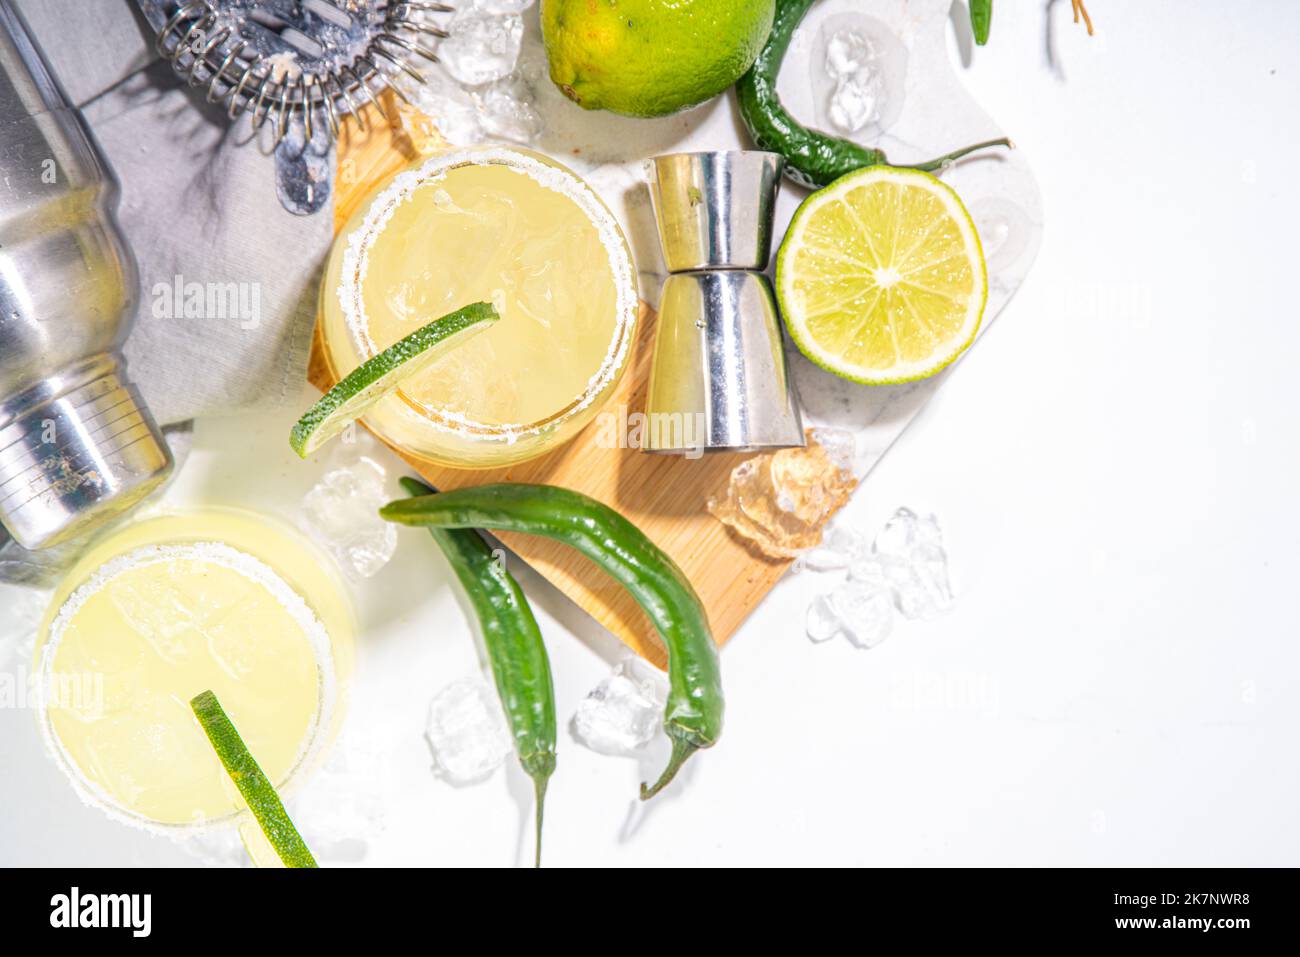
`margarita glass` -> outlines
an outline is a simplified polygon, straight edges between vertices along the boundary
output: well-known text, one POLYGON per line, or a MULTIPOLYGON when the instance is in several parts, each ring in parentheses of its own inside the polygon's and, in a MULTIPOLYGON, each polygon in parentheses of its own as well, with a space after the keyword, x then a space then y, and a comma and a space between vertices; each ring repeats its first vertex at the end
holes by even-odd
POLYGON ((467 468, 497 467, 535 457, 572 437, 595 416, 620 379, 631 351, 638 309, 634 267, 626 242, 613 215, 581 178, 549 158, 527 150, 493 146, 459 150, 420 160, 385 183, 361 206, 336 239, 323 282, 320 310, 326 357, 336 379, 426 323, 475 301, 493 302, 502 318, 489 329, 469 340, 366 412, 365 422, 386 441, 414 457, 438 464, 467 468))
POLYGON ((190 699, 207 689, 215 692, 256 760, 277 788, 291 788, 317 761, 336 729, 341 715, 340 689, 351 669, 353 622, 342 588, 314 550, 291 529, 265 517, 233 509, 209 508, 161 515, 121 529, 94 545, 71 571, 54 596, 37 640, 37 715, 45 743, 82 798, 126 822, 175 832, 239 819, 245 805, 189 707, 190 699))

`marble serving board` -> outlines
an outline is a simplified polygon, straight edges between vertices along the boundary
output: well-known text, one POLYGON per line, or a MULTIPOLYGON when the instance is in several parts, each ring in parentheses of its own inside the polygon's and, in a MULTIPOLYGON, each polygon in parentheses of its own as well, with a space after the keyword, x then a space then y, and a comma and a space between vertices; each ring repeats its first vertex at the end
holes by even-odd
MULTIPOLYGON (((1002 130, 974 101, 958 79, 952 56, 969 55, 967 27, 953 24, 950 0, 826 0, 814 7, 795 37, 778 85, 788 109, 809 124, 832 129, 830 105, 836 82, 825 67, 827 45, 846 30, 867 40, 875 81, 867 121, 849 137, 884 150, 896 164, 925 160, 963 145, 1014 133, 1002 130)), ((746 457, 715 454, 694 460, 640 454, 635 449, 601 448, 592 426, 565 447, 534 461, 506 469, 478 472, 413 466, 441 489, 498 481, 544 482, 575 488, 610 504, 636 523, 681 565, 706 603, 716 640, 725 642, 787 570, 789 563, 761 556, 708 514, 705 502, 725 489, 731 469, 746 457)), ((664 273, 644 178, 644 158, 663 152, 745 148, 749 145, 730 94, 685 114, 649 121, 583 111, 564 99, 548 80, 535 9, 530 13, 516 79, 540 118, 542 131, 525 144, 564 161, 587 179, 620 218, 639 266, 643 304, 640 328, 629 370, 607 408, 642 411, 655 325, 654 308, 664 273)), ((1041 237, 1041 199, 1026 157, 1014 150, 970 157, 942 173, 968 206, 985 247, 990 287, 981 336, 1019 287, 1036 255, 1041 237)), ((857 437, 856 473, 865 477, 951 371, 905 386, 863 387, 826 373, 787 347, 807 425, 848 429, 857 437)), ((620 587, 574 551, 541 539, 502 535, 508 546, 637 652, 662 666, 665 655, 647 620, 620 587)), ((385 127, 372 112, 367 132, 349 123, 340 142, 335 213, 338 228, 379 181, 438 144, 439 134, 408 117, 404 131, 385 127)), ((778 203, 775 235, 779 238, 806 192, 787 182, 778 203)), ((450 87, 436 81, 413 98, 436 126, 440 95, 450 87)), ((317 347, 309 378, 321 389, 333 384, 317 347)))

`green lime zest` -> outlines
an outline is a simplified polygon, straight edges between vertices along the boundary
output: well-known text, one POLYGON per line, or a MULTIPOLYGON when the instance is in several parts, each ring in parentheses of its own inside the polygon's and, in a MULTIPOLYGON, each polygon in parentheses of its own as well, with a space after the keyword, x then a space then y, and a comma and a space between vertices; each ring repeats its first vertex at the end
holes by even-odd
POLYGON ((257 821, 263 833, 287 868, 317 868, 317 863, 289 817, 275 789, 247 748, 235 727, 212 691, 205 691, 192 699, 190 705, 222 764, 240 792, 257 821))
POLYGON ((290 434, 290 445, 300 457, 306 458, 364 414, 379 401, 399 388, 403 382, 425 371, 450 350, 462 343, 463 339, 484 331, 500 317, 497 311, 490 303, 478 302, 467 306, 423 326, 361 364, 331 389, 297 421, 290 434))

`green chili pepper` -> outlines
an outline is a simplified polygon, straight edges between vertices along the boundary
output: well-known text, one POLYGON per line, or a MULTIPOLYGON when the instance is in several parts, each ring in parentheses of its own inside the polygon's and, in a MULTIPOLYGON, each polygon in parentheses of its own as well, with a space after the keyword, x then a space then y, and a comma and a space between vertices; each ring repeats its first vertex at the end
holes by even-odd
MULTIPOLYGON (((738 82, 736 86, 742 119, 756 145, 762 149, 781 153, 786 158, 786 175, 804 186, 820 188, 857 169, 877 165, 891 165, 883 151, 864 147, 802 126, 782 106, 776 88, 778 73, 795 29, 814 0, 777 0, 775 21, 767 43, 751 68, 738 82)), ((1002 138, 976 144, 929 161, 903 167, 925 171, 934 171, 951 161, 978 150, 994 146, 1010 146, 1010 140, 1002 138)))
POLYGON ((716 650, 704 608, 682 570, 632 523, 606 506, 580 493, 552 486, 504 483, 465 489, 394 502, 381 509, 383 518, 407 525, 508 530, 543 536, 568 544, 593 560, 628 590, 644 610, 663 640, 669 655, 670 692, 665 713, 665 731, 672 742, 672 756, 665 771, 653 786, 642 785, 641 798, 647 800, 669 783, 692 752, 713 746, 721 733, 724 705, 716 650))
MULTIPOLYGON (((478 617, 499 697, 512 731, 520 764, 534 782, 536 797, 536 866, 540 866, 542 841, 543 807, 547 783, 556 766, 556 715, 553 684, 548 658, 539 627, 521 588, 479 533, 471 529, 442 528, 430 525, 428 529, 453 568, 478 617)), ((413 478, 402 478, 401 485, 408 494, 419 497, 434 495, 436 490, 413 478)))
POLYGON ((969 9, 973 35, 976 44, 981 46, 987 43, 990 29, 992 10, 992 0, 969 0, 969 9))

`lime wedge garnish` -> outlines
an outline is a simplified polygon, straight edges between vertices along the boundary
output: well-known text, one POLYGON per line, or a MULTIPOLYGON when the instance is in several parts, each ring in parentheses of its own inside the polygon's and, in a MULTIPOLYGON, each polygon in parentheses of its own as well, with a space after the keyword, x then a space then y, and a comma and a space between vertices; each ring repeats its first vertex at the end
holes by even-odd
POLYGON ((987 275, 980 242, 968 212, 952 189, 929 173, 886 167, 869 167, 847 175, 808 197, 797 211, 778 253, 776 276, 778 298, 788 330, 801 351, 821 367, 844 377, 872 385, 913 381, 934 374, 954 360, 975 338, 987 297, 987 275))
POLYGON ((263 833, 287 868, 314 868, 318 866, 313 856, 291 821, 275 789, 247 748, 213 692, 205 691, 191 700, 190 704, 221 762, 255 817, 263 833))
POLYGON ((423 326, 371 358, 347 375, 302 416, 292 429, 290 441, 296 453, 305 458, 342 431, 378 401, 397 389, 403 381, 420 374, 463 340, 484 330, 500 316, 490 303, 480 302, 468 306, 423 326))

